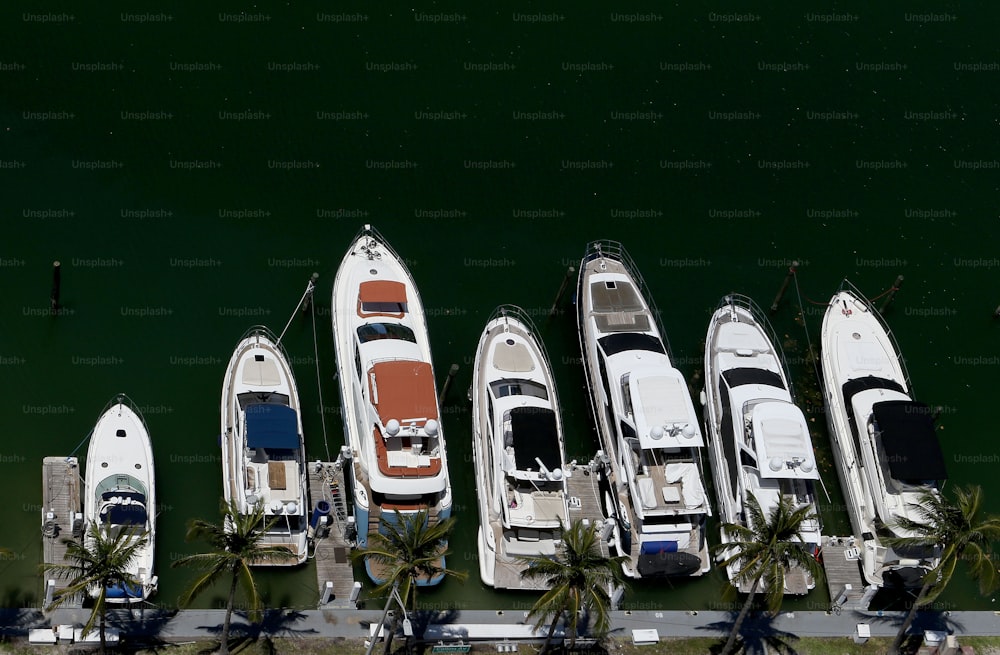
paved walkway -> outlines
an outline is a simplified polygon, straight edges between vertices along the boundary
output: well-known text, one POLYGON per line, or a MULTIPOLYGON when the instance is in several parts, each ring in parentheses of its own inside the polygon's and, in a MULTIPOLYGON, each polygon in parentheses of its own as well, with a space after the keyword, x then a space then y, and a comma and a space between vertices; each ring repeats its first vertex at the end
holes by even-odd
MULTIPOLYGON (((857 623, 869 623, 872 636, 893 636, 904 616, 901 612, 865 612, 844 610, 840 615, 823 612, 782 613, 773 619, 751 615, 744 624, 744 634, 751 638, 822 637, 853 636, 857 623)), ((379 621, 382 611, 374 610, 295 610, 269 611, 259 628, 250 628, 238 612, 233 618, 233 635, 243 631, 280 637, 319 638, 339 637, 360 638, 368 636, 368 626, 379 621)), ((173 641, 210 638, 221 630, 225 610, 190 610, 165 612, 161 610, 135 611, 131 617, 127 611, 114 610, 111 622, 129 636, 173 641)), ((632 629, 657 629, 661 637, 711 637, 727 633, 735 617, 734 612, 613 611, 613 634, 630 639, 632 629)), ((911 632, 916 633, 927 628, 960 635, 1000 636, 1000 613, 970 611, 945 613, 919 612, 911 632)), ((27 635, 27 628, 66 624, 82 625, 90 615, 88 610, 60 609, 47 616, 36 609, 0 609, 0 635, 27 635)), ((416 633, 421 635, 426 624, 516 624, 525 622, 525 611, 455 611, 421 612, 412 619, 416 633)))

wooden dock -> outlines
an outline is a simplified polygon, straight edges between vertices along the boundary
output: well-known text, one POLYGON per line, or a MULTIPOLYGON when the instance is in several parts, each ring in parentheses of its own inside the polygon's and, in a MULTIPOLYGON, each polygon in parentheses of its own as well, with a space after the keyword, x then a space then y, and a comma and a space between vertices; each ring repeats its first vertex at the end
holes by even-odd
MULTIPOLYGON (((67 549, 62 540, 69 538, 82 538, 83 523, 82 518, 77 522, 77 514, 82 512, 80 488, 81 479, 78 460, 74 457, 44 457, 43 462, 43 498, 41 516, 43 547, 43 563, 63 564, 67 549)), ((54 592, 64 589, 67 581, 58 574, 46 574, 43 578, 43 594, 46 593, 47 580, 51 579, 55 580, 54 592)), ((64 603, 63 607, 80 607, 80 599, 73 599, 64 603)))
POLYGON ((353 545, 347 538, 348 518, 351 514, 347 497, 343 470, 341 464, 330 462, 308 463, 309 473, 309 491, 313 507, 321 500, 327 501, 331 507, 328 531, 318 533, 314 543, 314 555, 321 609, 355 609, 357 604, 350 599, 355 582, 349 554, 353 545), (328 603, 322 603, 327 581, 333 583, 332 594, 328 603))
MULTIPOLYGON (((599 488, 600 473, 592 470, 591 464, 577 464, 567 467, 570 475, 567 479, 567 486, 570 504, 569 515, 570 522, 580 519, 585 519, 591 524, 605 519, 602 507, 601 492, 599 488)), ((606 539, 601 539, 600 543, 602 555, 608 557, 609 551, 606 539)))
POLYGON ((856 551, 859 546, 855 545, 853 538, 823 536, 822 541, 822 554, 826 580, 832 607, 851 610, 868 608, 861 606, 861 601, 865 591, 865 585, 861 575, 858 559, 847 559, 848 551, 856 551), (845 600, 838 605, 837 601, 849 583, 852 588, 847 593, 845 600))

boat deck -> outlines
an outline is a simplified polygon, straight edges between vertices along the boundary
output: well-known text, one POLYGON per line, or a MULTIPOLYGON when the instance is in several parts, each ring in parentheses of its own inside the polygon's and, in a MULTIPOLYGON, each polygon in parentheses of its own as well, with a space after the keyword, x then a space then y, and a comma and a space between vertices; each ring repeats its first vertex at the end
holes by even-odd
POLYGON ((831 605, 835 605, 838 598, 845 589, 845 585, 850 584, 852 588, 847 594, 846 600, 838 608, 851 610, 860 609, 866 609, 861 602, 865 587, 857 559, 850 560, 845 556, 848 550, 858 546, 852 546, 848 539, 824 536, 822 544, 823 564, 831 605))
POLYGON ((343 469, 330 462, 322 462, 318 471, 315 463, 308 464, 309 474, 308 478, 310 497, 314 503, 324 499, 331 504, 329 531, 326 537, 315 540, 314 554, 318 588, 321 599, 327 582, 333 582, 333 593, 329 603, 320 606, 325 609, 354 609, 357 605, 349 599, 355 583, 353 569, 350 558, 351 543, 347 539, 348 515, 345 483, 343 469))
MULTIPOLYGON (((44 457, 43 462, 43 499, 42 503, 43 563, 63 564, 67 549, 63 539, 82 536, 82 520, 79 527, 81 531, 75 536, 73 530, 76 514, 82 512, 80 471, 77 457, 44 457), (48 514, 53 514, 52 518, 47 518, 48 514)), ((67 580, 57 574, 51 573, 44 576, 44 580, 55 579, 55 592, 65 588, 67 580)), ((74 598, 64 603, 63 607, 80 607, 82 599, 74 598)))

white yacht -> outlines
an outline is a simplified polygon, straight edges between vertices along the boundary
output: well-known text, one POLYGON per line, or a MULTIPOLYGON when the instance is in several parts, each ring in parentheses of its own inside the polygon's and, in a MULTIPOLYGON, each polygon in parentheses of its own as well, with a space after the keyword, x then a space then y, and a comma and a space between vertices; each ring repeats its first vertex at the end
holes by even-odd
POLYGON ((115 538, 125 533, 127 541, 132 543, 145 536, 147 544, 140 549, 129 571, 134 582, 115 586, 105 590, 106 602, 121 603, 146 600, 157 588, 157 577, 153 574, 155 534, 156 504, 153 454, 148 430, 142 416, 126 396, 118 395, 105 410, 94 427, 89 443, 86 467, 84 509, 85 526, 97 522, 107 537, 115 538))
POLYGON ((473 372, 473 453, 480 514, 478 541, 480 575, 484 583, 495 588, 518 589, 548 589, 543 580, 523 577, 527 565, 519 563, 518 557, 555 555, 563 526, 568 526, 565 449, 561 415, 550 363, 532 322, 519 307, 506 305, 497 308, 491 316, 479 341, 473 372))
MULTIPOLYGON (((367 546, 369 533, 378 532, 380 521, 396 521, 397 512, 404 515, 425 511, 429 522, 443 521, 451 515, 452 500, 438 400, 424 310, 418 291, 405 264, 375 229, 366 224, 349 248, 337 272, 332 297, 333 333, 342 403, 345 438, 352 460, 348 465, 359 547, 367 546)), ((386 575, 366 558, 366 570, 373 581, 382 582, 386 575)), ((445 577, 441 574, 417 581, 419 585, 436 585, 445 577)))
MULTIPOLYGON (((783 356, 771 327, 753 301, 743 295, 725 296, 711 319, 705 345, 705 384, 706 424, 710 435, 712 464, 721 522, 749 526, 744 504, 752 495, 767 517, 783 496, 795 509, 808 505, 816 518, 803 523, 800 538, 815 556, 821 545, 821 527, 816 503, 815 484, 819 477, 808 425, 802 412, 794 403, 783 356)), ((797 567, 785 572, 785 594, 802 595, 815 586, 815 580, 803 569, 797 567)), ((749 593, 751 581, 734 582, 737 566, 731 565, 726 574, 742 593, 749 593)), ((724 533, 721 542, 728 543, 724 533)))
POLYGON ((689 390, 681 373, 674 367, 658 321, 658 313, 648 297, 644 282, 621 243, 595 240, 588 247, 580 267, 577 296, 578 328, 592 409, 605 460, 610 463, 610 492, 606 498, 606 513, 613 527, 611 545, 617 554, 628 557, 623 573, 634 578, 701 575, 711 569, 705 527, 711 508, 705 488, 701 453, 704 441, 689 390))
POLYGON ((258 326, 249 330, 239 341, 229 362, 222 387, 221 418, 223 486, 225 501, 234 503, 241 514, 249 513, 258 505, 263 505, 266 530, 261 545, 288 549, 289 557, 256 562, 256 566, 291 566, 303 563, 307 556, 307 532, 308 490, 300 404, 295 380, 286 355, 273 334, 266 327, 258 326))
POLYGON ((938 564, 938 547, 911 548, 894 548, 884 543, 884 538, 912 536, 895 524, 902 518, 921 520, 913 511, 924 492, 936 493, 947 475, 930 408, 912 399, 912 390, 898 346, 878 313, 858 291, 845 282, 843 289, 833 296, 824 316, 821 335, 822 364, 828 424, 834 455, 859 551, 860 567, 867 583, 881 587, 920 587, 924 574, 938 564))

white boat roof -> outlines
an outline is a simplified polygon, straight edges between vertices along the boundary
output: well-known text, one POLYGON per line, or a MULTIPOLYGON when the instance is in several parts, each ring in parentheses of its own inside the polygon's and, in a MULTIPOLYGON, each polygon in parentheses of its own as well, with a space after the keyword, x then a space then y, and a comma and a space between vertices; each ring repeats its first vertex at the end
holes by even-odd
POLYGON ((801 410, 790 402, 762 402, 753 407, 752 420, 754 442, 762 478, 819 479, 819 476, 807 424, 801 410))
POLYGON ((634 417, 641 447, 645 449, 660 448, 703 447, 704 442, 687 385, 679 371, 666 367, 639 369, 630 373, 630 392, 634 417))

